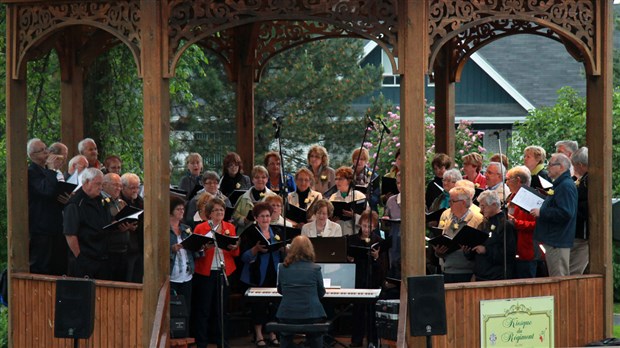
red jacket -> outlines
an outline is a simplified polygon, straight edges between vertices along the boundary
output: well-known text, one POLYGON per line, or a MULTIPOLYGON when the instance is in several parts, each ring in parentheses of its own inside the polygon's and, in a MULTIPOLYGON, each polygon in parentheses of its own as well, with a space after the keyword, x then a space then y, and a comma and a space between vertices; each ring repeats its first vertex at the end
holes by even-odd
MULTIPOLYGON (((205 256, 195 259, 195 273, 205 276, 210 276, 211 267, 213 260, 215 248, 210 248, 205 250, 205 256)), ((233 251, 223 250, 225 268, 227 277, 237 269, 233 257, 239 256, 239 247, 233 251)), ((212 229, 207 221, 196 226, 194 230, 194 233, 202 235, 206 235, 212 229)), ((222 231, 229 231, 229 236, 236 236, 235 227, 230 223, 222 221, 222 231)))
POLYGON ((535 259, 535 249, 533 239, 533 234, 536 222, 536 218, 535 217, 518 206, 511 204, 514 209, 513 218, 514 216, 514 225, 517 232, 517 250, 518 260, 527 261, 531 261, 535 259))

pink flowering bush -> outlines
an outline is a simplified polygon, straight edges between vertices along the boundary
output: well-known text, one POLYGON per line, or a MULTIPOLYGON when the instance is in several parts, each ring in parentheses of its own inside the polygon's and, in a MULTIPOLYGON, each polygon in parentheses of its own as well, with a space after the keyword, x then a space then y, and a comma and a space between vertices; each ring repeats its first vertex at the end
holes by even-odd
MULTIPOLYGON (((391 134, 384 134, 383 141, 381 147, 379 159, 377 163, 377 172, 381 175, 387 173, 394 164, 396 151, 400 148, 400 108, 397 106, 391 110, 386 112, 384 116, 375 116, 383 120, 387 127, 391 130, 391 134)), ((461 121, 455 132, 455 161, 458 168, 462 167, 461 157, 471 152, 478 152, 484 156, 486 149, 482 146, 483 140, 484 132, 472 130, 472 121, 461 121)), ((434 113, 435 107, 431 105, 425 109, 425 156, 426 154, 425 175, 427 180, 432 179, 433 175, 431 166, 431 162, 435 154, 435 146, 434 144, 435 136, 434 113)), ((377 150, 379 143, 380 134, 380 130, 371 132, 370 139, 365 145, 368 149, 371 155, 372 164, 377 155, 377 150)))

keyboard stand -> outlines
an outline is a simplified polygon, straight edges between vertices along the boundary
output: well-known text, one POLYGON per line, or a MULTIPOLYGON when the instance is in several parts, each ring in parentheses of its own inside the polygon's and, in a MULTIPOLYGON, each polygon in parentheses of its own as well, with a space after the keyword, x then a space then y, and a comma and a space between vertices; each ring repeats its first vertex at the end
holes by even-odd
MULTIPOLYGON (((342 347, 344 348, 348 348, 348 345, 345 344, 340 341, 330 334, 329 330, 324 336, 324 348, 327 348, 332 347, 337 345, 342 347), (329 340, 327 341, 329 342, 325 342, 325 339, 329 340)), ((350 303, 346 307, 331 318, 329 320, 332 324, 345 313, 352 309, 354 304, 350 303)))

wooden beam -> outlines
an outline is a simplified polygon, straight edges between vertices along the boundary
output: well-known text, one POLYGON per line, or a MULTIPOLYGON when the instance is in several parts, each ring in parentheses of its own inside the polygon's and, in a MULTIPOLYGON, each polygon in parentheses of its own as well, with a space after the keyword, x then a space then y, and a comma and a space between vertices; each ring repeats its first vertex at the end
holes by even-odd
POLYGON ((254 71, 253 59, 247 59, 253 56, 251 51, 254 46, 250 44, 252 26, 243 26, 235 28, 235 49, 237 53, 236 69, 236 95, 237 99, 236 120, 236 149, 242 160, 244 165, 244 170, 248 176, 254 164, 254 153, 255 149, 254 134, 255 130, 254 119, 254 71))
MULTIPOLYGON (((144 283, 142 329, 143 346, 147 347, 154 324, 159 291, 164 283, 169 272, 169 194, 170 172, 168 166, 170 156, 169 141, 169 120, 170 116, 169 81, 162 76, 167 63, 163 59, 163 41, 168 37, 162 33, 163 26, 161 13, 163 5, 161 1, 141 0, 141 58, 143 70, 144 130, 144 170, 145 186, 144 241, 144 283)), ((165 328, 170 323, 167 316, 162 324, 165 328)))
POLYGON ((69 149, 68 155, 69 159, 78 153, 77 146, 80 140, 84 138, 84 122, 83 118, 84 114, 83 106, 84 68, 77 63, 77 45, 78 41, 74 31, 67 28, 65 34, 58 41, 57 49, 59 62, 61 73, 61 140, 69 149))
MULTIPOLYGON (((19 79, 13 79, 11 68, 17 59, 17 52, 18 40, 16 31, 18 20, 17 6, 6 6, 6 17, 7 38, 6 47, 6 119, 7 165, 7 195, 6 199, 8 228, 7 232, 8 250, 8 276, 9 282, 8 293, 9 299, 13 294, 14 283, 10 280, 13 273, 18 272, 29 272, 29 239, 28 210, 27 155, 26 146, 28 138, 27 121, 27 89, 26 72, 24 68, 18 74, 19 79)), ((8 345, 13 346, 15 324, 20 313, 14 306, 9 312, 8 345)))
POLYGON ((613 89, 612 78, 613 74, 612 65, 613 37, 613 9, 610 1, 601 1, 597 7, 600 26, 597 26, 597 45, 600 49, 601 74, 597 76, 587 76, 587 98, 586 139, 589 152, 589 191, 590 264, 591 273, 604 274, 604 329, 605 337, 611 337, 613 326, 613 267, 611 221, 612 175, 612 113, 613 103, 612 99, 613 89))
MULTIPOLYGON (((410 0, 400 0, 399 5, 399 49, 400 55, 399 64, 402 64, 401 95, 401 150, 403 173, 424 173, 425 137, 424 128, 425 88, 425 77, 428 54, 427 36, 428 32, 427 14, 428 10, 428 1, 410 0)), ((425 274, 425 225, 418 222, 424 221, 425 201, 416 197, 424 197, 425 187, 425 180, 424 175, 406 175, 402 178, 402 215, 401 230, 406 232, 401 235, 403 287, 401 285, 402 297, 407 297, 406 277, 425 274)), ((408 328, 400 328, 397 347, 419 347, 424 345, 425 339, 411 337, 408 332, 408 328)), ((407 301, 401 301, 401 313, 407 313, 407 301)), ((401 318, 409 318, 401 314, 401 318)))
POLYGON ((437 63, 434 70, 435 84, 435 153, 444 153, 454 159, 455 153, 455 84, 450 77, 451 66, 450 55, 452 45, 446 43, 437 59, 437 63))

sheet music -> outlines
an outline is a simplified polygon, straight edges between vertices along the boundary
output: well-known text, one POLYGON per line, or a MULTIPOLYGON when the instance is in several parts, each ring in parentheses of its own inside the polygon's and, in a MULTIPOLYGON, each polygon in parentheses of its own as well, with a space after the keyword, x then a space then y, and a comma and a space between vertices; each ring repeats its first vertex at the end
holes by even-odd
POLYGON ((548 189, 553 187, 553 184, 541 176, 538 176, 540 183, 543 189, 547 190, 548 189))
POLYGON ((521 187, 517 193, 513 198, 511 202, 517 205, 523 209, 528 212, 535 208, 540 208, 544 202, 544 198, 543 198, 529 190, 527 187, 521 187))

